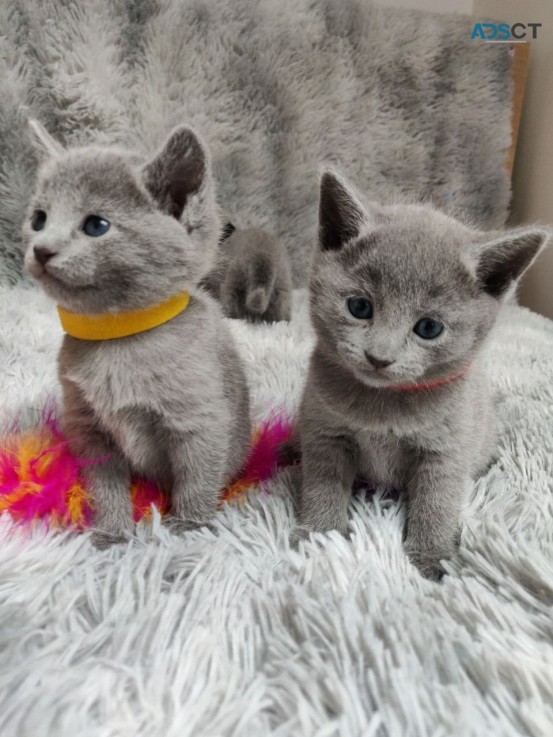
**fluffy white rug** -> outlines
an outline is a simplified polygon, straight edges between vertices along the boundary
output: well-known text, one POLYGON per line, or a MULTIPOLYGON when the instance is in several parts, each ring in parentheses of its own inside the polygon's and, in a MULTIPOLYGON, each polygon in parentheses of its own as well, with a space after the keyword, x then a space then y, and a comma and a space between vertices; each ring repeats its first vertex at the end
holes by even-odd
MULTIPOLYGON (((181 539, 171 536, 156 519, 152 528, 142 528, 130 546, 98 553, 86 536, 17 532, 6 518, 0 520, 0 734, 4 737, 166 737, 355 736, 553 735, 553 433, 553 323, 515 306, 506 308, 489 353, 490 372, 499 398, 502 429, 497 463, 474 487, 458 556, 449 564, 449 574, 440 585, 422 580, 401 550, 402 505, 377 499, 352 502, 352 541, 333 534, 295 553, 286 545, 292 517, 286 473, 242 506, 228 506, 219 513, 216 534, 199 531, 181 539)), ((60 334, 52 306, 38 291, 0 291, 0 406, 5 416, 39 406, 56 390, 55 357, 60 334)), ((298 293, 293 324, 262 327, 232 324, 247 363, 257 418, 276 407, 296 409, 311 343, 304 294, 298 293)))

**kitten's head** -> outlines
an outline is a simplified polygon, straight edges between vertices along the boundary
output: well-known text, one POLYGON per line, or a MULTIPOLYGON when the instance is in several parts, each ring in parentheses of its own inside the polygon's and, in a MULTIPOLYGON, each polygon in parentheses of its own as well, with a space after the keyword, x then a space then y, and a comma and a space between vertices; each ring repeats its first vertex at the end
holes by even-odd
POLYGON ((550 235, 546 229, 530 228, 492 235, 479 232, 430 207, 422 205, 381 205, 364 201, 335 173, 327 171, 321 179, 319 241, 314 258, 310 283, 311 315, 321 349, 346 366, 365 384, 376 387, 435 379, 464 368, 478 350, 495 321, 501 301, 535 257, 550 235))
POLYGON ((75 312, 96 313, 134 309, 157 303, 181 291, 194 289, 211 266, 216 251, 219 229, 208 151, 193 129, 184 126, 176 129, 149 163, 130 153, 107 147, 88 147, 63 150, 36 121, 31 126, 35 146, 42 156, 37 185, 23 228, 26 269, 60 305, 75 312))

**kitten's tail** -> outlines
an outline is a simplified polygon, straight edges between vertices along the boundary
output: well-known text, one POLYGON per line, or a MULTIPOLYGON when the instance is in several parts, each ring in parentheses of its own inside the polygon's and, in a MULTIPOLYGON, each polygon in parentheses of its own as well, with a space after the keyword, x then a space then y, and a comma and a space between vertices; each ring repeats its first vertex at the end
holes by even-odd
POLYGON ((245 301, 247 310, 251 313, 258 315, 262 315, 267 311, 270 302, 275 279, 274 266, 271 259, 267 254, 261 253, 257 253, 250 266, 250 272, 246 289, 246 297, 245 301))
POLYGON ((246 306, 249 311, 255 314, 261 315, 265 313, 268 307, 270 298, 270 293, 267 286, 256 286, 248 291, 246 297, 246 306))

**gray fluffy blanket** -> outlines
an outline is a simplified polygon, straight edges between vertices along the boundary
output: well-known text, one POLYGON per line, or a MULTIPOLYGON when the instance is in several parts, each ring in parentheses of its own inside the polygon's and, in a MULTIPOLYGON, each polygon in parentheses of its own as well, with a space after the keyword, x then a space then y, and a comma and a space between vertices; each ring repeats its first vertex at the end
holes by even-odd
POLYGON ((510 139, 510 60, 508 48, 469 40, 471 19, 376 8, 367 0, 74 0, 4 0, 0 5, 0 281, 12 283, 21 277, 19 230, 35 166, 25 132, 25 120, 32 113, 65 143, 96 141, 117 142, 144 150, 157 146, 171 127, 189 121, 204 135, 213 153, 221 204, 241 226, 263 225, 283 237, 292 258, 296 284, 304 277, 316 221, 317 169, 323 161, 339 166, 353 182, 376 197, 399 188, 466 211, 479 225, 495 227, 504 222, 510 189, 503 162, 510 139))

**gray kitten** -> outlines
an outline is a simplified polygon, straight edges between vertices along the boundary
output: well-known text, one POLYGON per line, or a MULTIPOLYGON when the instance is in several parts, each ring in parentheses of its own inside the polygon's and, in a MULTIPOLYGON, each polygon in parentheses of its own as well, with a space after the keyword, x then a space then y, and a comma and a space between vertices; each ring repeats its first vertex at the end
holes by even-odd
POLYGON ((299 417, 303 483, 299 497, 299 528, 292 534, 293 543, 312 532, 336 529, 346 534, 348 505, 355 476, 360 476, 378 484, 407 488, 408 518, 404 544, 412 561, 426 577, 440 578, 440 560, 450 556, 458 540, 460 515, 471 479, 488 466, 494 446, 495 419, 481 353, 506 293, 534 259, 550 234, 544 229, 531 228, 493 234, 480 233, 434 209, 421 205, 380 205, 364 201, 336 174, 326 171, 321 180, 319 242, 314 258, 310 280, 311 317, 317 337, 299 417))
POLYGON ((95 507, 94 543, 100 546, 125 539, 133 530, 129 485, 131 472, 152 479, 170 492, 173 529, 184 530, 205 524, 213 517, 224 482, 242 468, 250 441, 249 397, 243 367, 218 305, 196 286, 211 266, 219 231, 208 151, 194 131, 186 127, 176 128, 160 151, 148 162, 121 150, 93 146, 64 151, 37 123, 31 123, 35 142, 45 158, 23 230, 26 268, 50 296, 67 311, 88 315, 120 313, 156 305, 187 289, 191 296, 188 307, 163 325, 130 336, 107 340, 85 340, 65 335, 59 357, 59 373, 64 398, 63 427, 75 454, 86 459, 109 458, 84 469, 95 507))
POLYGON ((226 315, 231 318, 246 319, 252 322, 260 322, 289 321, 291 316, 291 279, 289 259, 285 247, 277 237, 261 229, 237 229, 231 226, 232 230, 227 237, 221 240, 216 268, 209 276, 207 285, 210 290, 220 301, 226 315))

